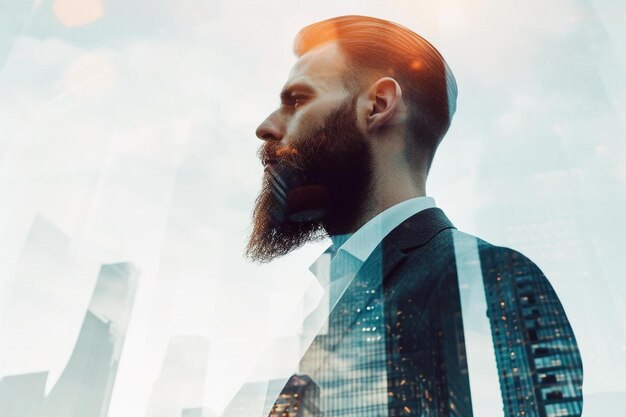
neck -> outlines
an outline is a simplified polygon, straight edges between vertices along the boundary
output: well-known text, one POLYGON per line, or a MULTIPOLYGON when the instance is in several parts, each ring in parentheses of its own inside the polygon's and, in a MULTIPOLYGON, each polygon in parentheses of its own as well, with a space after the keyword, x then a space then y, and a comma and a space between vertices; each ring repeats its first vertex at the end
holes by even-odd
POLYGON ((392 134, 374 141, 372 147, 372 183, 363 205, 363 209, 355 226, 357 230, 376 216, 397 204, 412 198, 421 197, 426 195, 425 185, 428 171, 426 161, 421 160, 411 157, 407 150, 406 132, 402 131, 396 134, 392 134))
POLYGON ((405 175, 379 175, 370 187, 370 191, 366 196, 359 211, 359 215, 353 217, 350 222, 345 219, 325 222, 324 227, 329 236, 345 235, 354 233, 372 219, 389 208, 395 205, 412 198, 421 197, 426 195, 424 181, 417 181, 405 172, 405 175))
POLYGON ((424 183, 418 183, 412 178, 405 176, 387 175, 389 176, 378 176, 379 180, 374 184, 372 192, 364 205, 365 209, 362 214, 359 220, 357 230, 376 216, 395 205, 412 198, 421 197, 426 195, 424 183))

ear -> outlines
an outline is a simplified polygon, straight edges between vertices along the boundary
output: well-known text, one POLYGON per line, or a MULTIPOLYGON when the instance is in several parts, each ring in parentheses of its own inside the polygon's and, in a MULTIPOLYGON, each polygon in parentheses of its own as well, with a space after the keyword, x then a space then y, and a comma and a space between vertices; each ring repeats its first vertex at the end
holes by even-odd
POLYGON ((398 83, 392 78, 388 77, 384 77, 375 82, 368 90, 368 104, 370 111, 366 121, 367 125, 366 129, 367 133, 371 133, 382 128, 395 124, 397 121, 400 106, 402 102, 402 92, 398 83))

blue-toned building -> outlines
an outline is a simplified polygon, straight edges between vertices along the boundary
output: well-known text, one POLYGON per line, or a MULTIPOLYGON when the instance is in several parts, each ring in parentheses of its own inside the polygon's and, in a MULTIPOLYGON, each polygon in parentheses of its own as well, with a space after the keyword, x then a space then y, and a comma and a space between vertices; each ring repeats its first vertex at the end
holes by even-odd
POLYGON ((537 267, 520 253, 492 252, 488 256, 481 254, 481 262, 485 283, 485 290, 500 381, 505 417, 571 417, 580 416, 582 412, 582 363, 572 329, 553 289, 537 267), (510 266, 502 273, 502 263, 506 263, 510 266))

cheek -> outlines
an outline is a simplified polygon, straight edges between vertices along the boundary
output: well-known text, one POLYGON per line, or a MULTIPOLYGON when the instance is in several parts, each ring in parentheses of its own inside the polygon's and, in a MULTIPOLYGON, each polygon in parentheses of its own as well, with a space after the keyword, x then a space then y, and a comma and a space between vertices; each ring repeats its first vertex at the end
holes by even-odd
POLYGON ((316 127, 315 121, 316 121, 315 115, 311 112, 303 112, 297 115, 290 121, 285 138, 284 145, 288 147, 297 147, 302 144, 305 140, 316 127))
POLYGON ((312 130, 317 130, 325 127, 324 124, 331 112, 340 107, 341 101, 331 100, 317 100, 306 103, 295 112, 292 121, 294 128, 298 133, 306 135, 306 133, 312 130))

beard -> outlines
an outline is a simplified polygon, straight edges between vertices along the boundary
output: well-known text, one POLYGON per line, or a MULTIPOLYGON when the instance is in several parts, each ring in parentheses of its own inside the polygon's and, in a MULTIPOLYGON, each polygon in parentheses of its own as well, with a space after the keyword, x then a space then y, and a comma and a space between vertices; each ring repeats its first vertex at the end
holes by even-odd
POLYGON ((372 176, 371 169, 372 157, 366 140, 357 126, 355 109, 356 95, 345 101, 325 118, 321 126, 295 138, 289 147, 282 147, 273 141, 268 141, 259 151, 260 159, 273 162, 266 165, 262 188, 257 198, 253 216, 253 228, 246 249, 246 256, 256 262, 267 262, 287 254, 309 242, 322 239, 327 236, 353 232, 363 214, 365 198, 369 192, 372 176))

